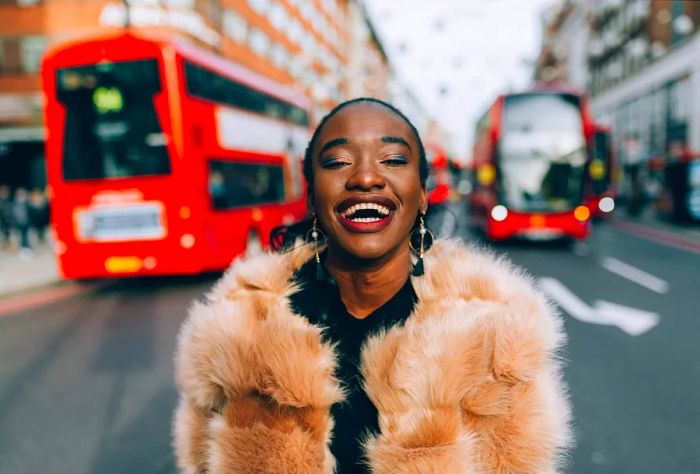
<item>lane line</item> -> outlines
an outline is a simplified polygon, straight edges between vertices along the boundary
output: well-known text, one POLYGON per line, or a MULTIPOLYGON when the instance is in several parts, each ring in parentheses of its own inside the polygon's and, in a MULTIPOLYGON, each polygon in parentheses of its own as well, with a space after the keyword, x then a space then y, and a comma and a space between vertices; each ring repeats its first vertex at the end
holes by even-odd
POLYGON ((627 221, 611 221, 608 225, 614 229, 630 235, 643 238, 672 247, 694 253, 700 255, 700 242, 679 236, 667 231, 653 228, 648 226, 627 221))
POLYGON ((669 283, 666 281, 624 262, 610 256, 606 256, 601 260, 600 265, 607 270, 655 292, 661 294, 666 294, 669 289, 669 283))

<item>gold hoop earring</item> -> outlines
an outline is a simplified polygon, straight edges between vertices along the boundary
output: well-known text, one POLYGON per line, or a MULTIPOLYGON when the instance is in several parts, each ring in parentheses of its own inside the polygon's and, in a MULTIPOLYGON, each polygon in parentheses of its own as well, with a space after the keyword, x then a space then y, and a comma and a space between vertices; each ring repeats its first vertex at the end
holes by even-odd
POLYGON ((412 230, 409 236, 409 247, 417 256, 417 260, 412 270, 412 276, 422 276, 424 273, 424 254, 432 247, 434 240, 434 234, 425 226, 424 219, 424 215, 422 212, 419 217, 419 226, 412 230))

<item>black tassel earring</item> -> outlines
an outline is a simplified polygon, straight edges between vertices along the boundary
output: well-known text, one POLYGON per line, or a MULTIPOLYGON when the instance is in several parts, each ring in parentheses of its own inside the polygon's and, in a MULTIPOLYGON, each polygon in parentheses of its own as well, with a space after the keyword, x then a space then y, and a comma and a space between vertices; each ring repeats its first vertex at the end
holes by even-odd
POLYGON ((424 254, 432 245, 434 238, 433 233, 424 225, 424 214, 421 214, 419 218, 419 227, 413 229, 409 237, 409 245, 411 249, 417 256, 417 260, 413 267, 412 272, 412 276, 420 276, 424 275, 424 254))
POLYGON ((312 243, 314 247, 316 266, 316 280, 319 281, 323 280, 324 274, 320 257, 319 249, 325 242, 325 236, 317 225, 317 218, 314 213, 312 228, 308 233, 306 239, 307 243, 312 243))

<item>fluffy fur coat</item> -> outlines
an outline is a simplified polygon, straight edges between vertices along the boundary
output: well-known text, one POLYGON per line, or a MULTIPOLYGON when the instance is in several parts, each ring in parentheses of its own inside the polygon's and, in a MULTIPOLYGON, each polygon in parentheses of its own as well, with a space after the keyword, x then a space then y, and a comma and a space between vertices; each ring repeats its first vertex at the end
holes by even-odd
MULTIPOLYGON (((412 278, 419 301, 406 324, 371 337, 363 348, 361 366, 367 393, 378 409, 381 434, 366 441, 366 456, 372 472, 380 474, 555 473, 570 442, 569 406, 556 355, 564 340, 560 319, 524 274, 505 261, 454 242, 438 241, 426 256, 424 276, 412 278)), ((176 380, 181 395, 173 426, 175 451, 179 467, 186 473, 333 473, 335 462, 328 448, 333 423, 328 408, 344 398, 334 374, 334 349, 322 342, 321 330, 290 310, 289 297, 295 290, 289 278, 312 254, 305 246, 289 253, 264 255, 235 262, 202 303, 196 303, 180 332, 176 357, 176 380)))

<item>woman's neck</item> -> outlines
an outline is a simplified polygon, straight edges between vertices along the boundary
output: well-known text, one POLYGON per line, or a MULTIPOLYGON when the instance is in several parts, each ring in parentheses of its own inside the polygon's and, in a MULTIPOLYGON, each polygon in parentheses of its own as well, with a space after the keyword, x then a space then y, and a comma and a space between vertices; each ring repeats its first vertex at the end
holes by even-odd
POLYGON ((336 253, 329 249, 325 262, 326 267, 337 283, 343 303, 350 314, 359 319, 365 318, 388 301, 402 288, 409 276, 411 264, 410 251, 407 245, 380 261, 359 263, 336 253))

